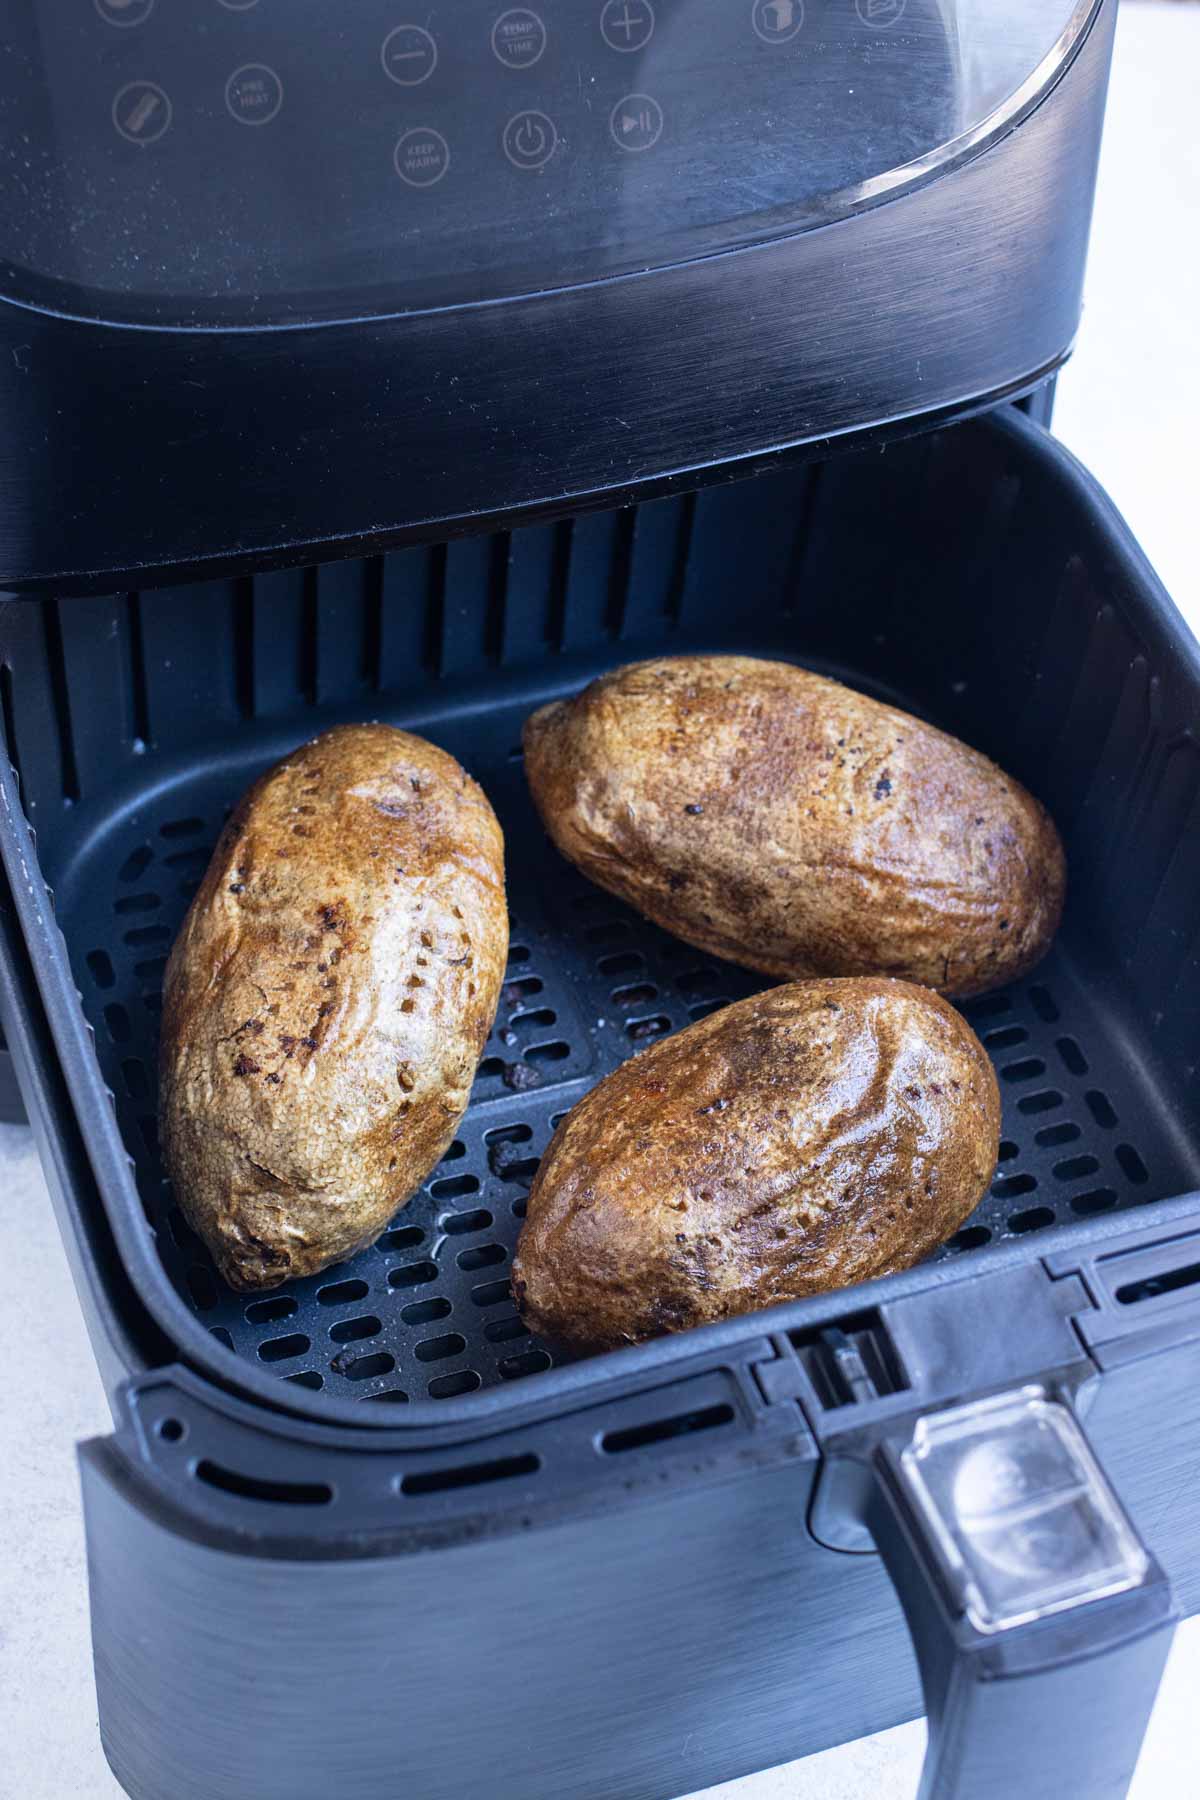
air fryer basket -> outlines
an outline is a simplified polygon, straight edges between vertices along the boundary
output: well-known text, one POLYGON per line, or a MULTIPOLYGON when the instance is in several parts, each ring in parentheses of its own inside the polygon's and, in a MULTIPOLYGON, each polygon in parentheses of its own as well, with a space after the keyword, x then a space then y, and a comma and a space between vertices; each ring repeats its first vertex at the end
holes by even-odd
POLYGON ((1029 422, 1013 416, 622 511, 309 570, 128 596, 8 605, 0 615, 4 728, 105 1083, 137 1182, 105 1184, 125 1242, 153 1243, 166 1277, 158 1318, 200 1320, 211 1358, 292 1383, 295 1401, 437 1402, 548 1371, 555 1352, 527 1334, 508 1297, 507 1276, 530 1178, 560 1115, 622 1057, 763 983, 679 943, 594 888, 556 857, 537 824, 521 775, 520 724, 535 704, 638 655, 720 649, 791 658, 912 709, 993 755, 1045 799, 1067 839, 1072 888, 1060 944, 1030 979, 965 1006, 996 1064, 1004 1100, 1002 1156, 990 1195, 940 1255, 955 1258, 1200 1186, 1195 1005, 1198 759, 1186 726, 1188 650, 1170 608, 1126 610, 1130 572, 1105 558, 1072 464, 1029 422), (164 959, 224 818, 246 783, 300 740, 341 719, 381 716, 431 736, 461 759, 488 791, 505 827, 513 933, 508 981, 463 1127, 446 1157, 376 1246, 337 1268, 256 1299, 230 1293, 177 1208, 159 1161, 155 1123, 157 1024, 164 959))

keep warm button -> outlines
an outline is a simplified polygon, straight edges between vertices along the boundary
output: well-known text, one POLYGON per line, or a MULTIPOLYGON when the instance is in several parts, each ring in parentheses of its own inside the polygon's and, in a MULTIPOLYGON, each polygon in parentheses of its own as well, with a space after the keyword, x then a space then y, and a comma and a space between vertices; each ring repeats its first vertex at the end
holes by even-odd
POLYGON ((512 116, 504 130, 502 140, 504 151, 510 162, 520 170, 539 170, 549 161, 558 145, 558 132, 553 122, 546 114, 533 110, 527 110, 512 116))
POLYGON ((450 151, 446 139, 437 131, 429 127, 420 127, 407 130, 397 142, 393 156, 395 171, 407 185, 417 188, 431 188, 444 177, 450 165, 450 151))

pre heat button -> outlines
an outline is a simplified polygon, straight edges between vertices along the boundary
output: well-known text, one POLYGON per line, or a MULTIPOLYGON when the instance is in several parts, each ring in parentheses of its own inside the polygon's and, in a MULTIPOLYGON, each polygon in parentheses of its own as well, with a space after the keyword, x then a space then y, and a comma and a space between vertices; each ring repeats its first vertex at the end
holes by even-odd
POLYGON ((538 14, 527 8, 513 8, 501 14, 492 28, 491 41, 494 54, 505 67, 517 69, 530 68, 540 60, 545 50, 547 40, 546 27, 538 14))
POLYGON ((530 110, 519 113, 510 119, 504 131, 502 141, 505 154, 514 166, 523 170, 538 170, 550 160, 558 144, 558 133, 553 121, 544 113, 530 110))
POLYGON ((450 151, 445 138, 436 130, 426 127, 411 129, 403 134, 396 145, 393 159, 396 172, 405 183, 416 188, 432 187, 444 177, 450 165, 450 151))
POLYGON ((283 90, 281 80, 274 70, 265 65, 247 64, 234 71, 226 83, 225 94, 227 108, 233 118, 241 124, 253 126, 265 125, 277 116, 283 103, 283 90))
POLYGON ((664 116, 659 103, 651 96, 644 94, 631 94, 619 101, 610 114, 610 131, 618 146, 629 153, 649 150, 658 142, 664 128, 664 116))

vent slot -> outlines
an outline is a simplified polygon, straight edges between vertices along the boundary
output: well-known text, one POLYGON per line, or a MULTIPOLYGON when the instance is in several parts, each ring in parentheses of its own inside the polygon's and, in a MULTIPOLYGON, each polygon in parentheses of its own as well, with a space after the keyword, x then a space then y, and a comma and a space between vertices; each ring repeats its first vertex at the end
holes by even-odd
POLYGON ((1200 1284, 1200 1261, 1162 1272, 1124 1285, 1116 1289, 1115 1296, 1118 1303, 1124 1306, 1135 1305, 1200 1284))
POLYGON ((329 1484, 281 1481, 243 1474, 206 1459, 198 1463, 195 1470, 196 1478, 215 1489, 248 1500, 273 1504, 314 1506, 330 1504, 335 1496, 329 1484))
POLYGON ((62 792, 63 797, 70 805, 78 801, 81 793, 75 745, 71 722, 70 701, 59 601, 44 600, 38 604, 44 620, 47 661, 53 705, 53 716, 59 740, 62 792))
POLYGON ((402 1478, 399 1485, 400 1492, 407 1496, 422 1495, 458 1490, 537 1474, 542 1466, 541 1458, 531 1453, 486 1462, 432 1471, 408 1473, 402 1478))
POLYGON ((8 663, 0 663, 0 717, 7 756, 17 778, 18 787, 23 802, 28 805, 28 798, 25 794, 17 748, 12 671, 8 663))
POLYGON ((619 1454, 715 1429, 732 1423, 736 1417, 733 1407, 727 1403, 720 1404, 631 1427, 606 1432, 600 1439, 600 1449, 607 1454, 619 1454))

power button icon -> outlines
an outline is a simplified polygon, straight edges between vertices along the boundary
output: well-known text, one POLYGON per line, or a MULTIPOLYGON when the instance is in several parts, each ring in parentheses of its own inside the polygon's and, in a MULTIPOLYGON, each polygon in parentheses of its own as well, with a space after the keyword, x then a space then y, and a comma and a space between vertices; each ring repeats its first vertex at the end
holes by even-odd
POLYGON ((558 145, 558 133, 553 121, 544 113, 534 110, 527 110, 514 115, 505 126, 502 139, 503 149, 510 162, 520 170, 540 170, 550 159, 558 145))

